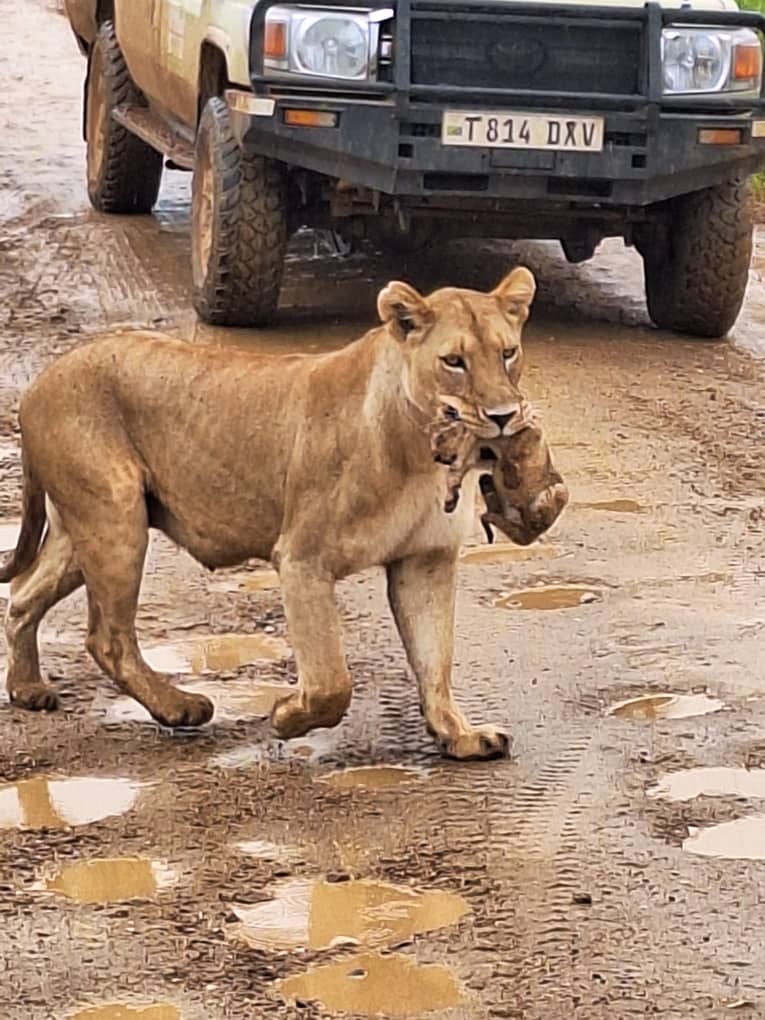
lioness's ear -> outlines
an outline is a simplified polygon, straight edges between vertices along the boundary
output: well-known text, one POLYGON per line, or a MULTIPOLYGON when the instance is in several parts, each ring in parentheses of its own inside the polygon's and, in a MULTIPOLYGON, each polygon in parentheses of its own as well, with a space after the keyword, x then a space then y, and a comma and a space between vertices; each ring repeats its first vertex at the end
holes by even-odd
POLYGON ((527 316, 536 292, 536 283, 533 274, 526 267, 516 267, 502 282, 494 291, 493 295, 499 302, 506 314, 513 316, 523 315, 527 316))
POLYGON ((383 324, 389 325, 397 337, 402 340, 415 330, 429 325, 432 320, 432 311, 425 298, 409 285, 398 280, 388 284, 378 295, 378 313, 383 324))

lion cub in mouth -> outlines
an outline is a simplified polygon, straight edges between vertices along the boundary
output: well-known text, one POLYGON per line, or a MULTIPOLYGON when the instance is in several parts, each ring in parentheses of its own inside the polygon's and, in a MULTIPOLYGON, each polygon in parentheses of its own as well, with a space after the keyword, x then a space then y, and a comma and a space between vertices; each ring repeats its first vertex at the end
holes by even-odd
POLYGON ((329 354, 285 356, 190 344, 151 332, 114 333, 73 350, 50 365, 24 394, 20 409, 23 479, 22 525, 17 547, 0 569, 0 580, 13 582, 5 626, 8 654, 7 685, 12 703, 28 709, 53 709, 58 697, 40 673, 36 632, 46 612, 83 585, 89 598, 87 649, 104 672, 166 727, 199 726, 212 718, 213 704, 201 695, 180 690, 146 663, 138 646, 135 618, 150 528, 158 529, 209 569, 235 566, 253 558, 272 561, 279 574, 289 637, 297 661, 298 686, 272 710, 272 728, 285 740, 341 722, 353 694, 334 591, 337 580, 377 565, 386 571, 388 599, 417 684, 426 726, 445 754, 462 760, 506 755, 510 741, 500 727, 468 722, 451 695, 455 593, 459 550, 472 530, 478 471, 469 471, 462 483, 466 498, 448 515, 446 471, 434 462, 428 428, 448 402, 477 444, 511 435, 520 412, 521 334, 535 293, 535 281, 528 269, 516 268, 489 294, 447 287, 425 297, 405 283, 392 282, 378 295, 380 325, 343 349, 329 354))
POLYGON ((447 465, 447 496, 444 507, 447 513, 453 513, 458 504, 462 482, 469 471, 488 459, 494 461, 491 474, 482 474, 479 482, 486 508, 481 520, 489 542, 493 542, 492 526, 497 528, 515 543, 524 546, 531 544, 552 526, 567 504, 569 496, 567 487, 552 462, 551 453, 538 422, 534 420, 530 408, 524 405, 517 431, 505 438, 484 443, 478 442, 462 421, 447 416, 431 429, 432 451, 436 462, 447 465))

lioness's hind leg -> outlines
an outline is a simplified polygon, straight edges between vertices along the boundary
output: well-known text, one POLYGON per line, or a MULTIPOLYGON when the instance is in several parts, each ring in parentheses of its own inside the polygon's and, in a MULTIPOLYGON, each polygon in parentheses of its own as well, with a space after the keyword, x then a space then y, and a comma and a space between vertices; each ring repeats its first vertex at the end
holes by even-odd
POLYGON ((54 507, 49 503, 47 507, 48 532, 38 556, 28 571, 14 579, 5 618, 5 630, 8 658, 6 682, 11 703, 30 710, 54 710, 58 704, 58 697, 54 689, 41 678, 37 638, 39 625, 45 614, 56 604, 83 584, 83 575, 74 563, 72 541, 54 507))
POLYGON ((153 671, 142 657, 135 629, 135 618, 148 538, 147 511, 142 491, 126 494, 123 489, 122 497, 109 503, 89 507, 90 514, 81 514, 77 523, 72 525, 75 554, 83 572, 88 593, 89 613, 87 648, 97 663, 118 686, 144 706, 157 721, 169 727, 198 726, 210 720, 214 707, 208 698, 178 690, 164 676, 153 671))

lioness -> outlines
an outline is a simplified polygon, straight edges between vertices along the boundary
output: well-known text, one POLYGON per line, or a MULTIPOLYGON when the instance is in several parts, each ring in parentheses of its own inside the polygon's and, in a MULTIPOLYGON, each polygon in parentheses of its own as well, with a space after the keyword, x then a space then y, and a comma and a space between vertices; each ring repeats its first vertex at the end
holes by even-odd
POLYGON ((339 352, 314 356, 270 356, 218 347, 195 346, 146 331, 112 335, 71 351, 46 369, 21 399, 23 520, 17 547, 0 570, 0 580, 13 580, 6 620, 9 695, 14 703, 29 709, 54 709, 57 696, 40 675, 36 634, 42 617, 53 606, 84 583, 90 604, 87 647, 99 666, 161 723, 170 727, 202 725, 213 716, 209 699, 179 690, 144 662, 136 637, 135 616, 150 526, 159 529, 209 569, 233 566, 251 558, 271 559, 279 574, 289 634, 298 666, 299 686, 273 709, 272 726, 282 739, 338 724, 350 704, 351 688, 334 594, 336 580, 378 564, 386 568, 390 604, 418 686, 426 726, 447 755, 463 760, 507 754, 509 738, 492 725, 472 726, 454 702, 451 687, 457 552, 472 528, 477 472, 468 476, 466 497, 453 515, 445 514, 446 471, 433 460, 427 426, 449 405, 480 441, 510 433, 520 411, 521 334, 536 288, 530 271, 518 267, 491 294, 445 288, 425 297, 403 282, 390 283, 377 298, 382 325, 339 352))

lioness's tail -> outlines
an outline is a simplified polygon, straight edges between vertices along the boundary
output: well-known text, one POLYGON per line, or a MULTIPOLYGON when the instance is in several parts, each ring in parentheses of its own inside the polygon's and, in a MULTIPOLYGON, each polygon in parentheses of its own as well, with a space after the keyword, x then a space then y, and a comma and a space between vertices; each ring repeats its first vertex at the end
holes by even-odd
POLYGON ((46 523, 45 492, 37 480, 22 449, 23 488, 22 495, 22 519, 20 532, 15 550, 0 564, 0 583, 6 583, 29 568, 35 560, 46 523))

